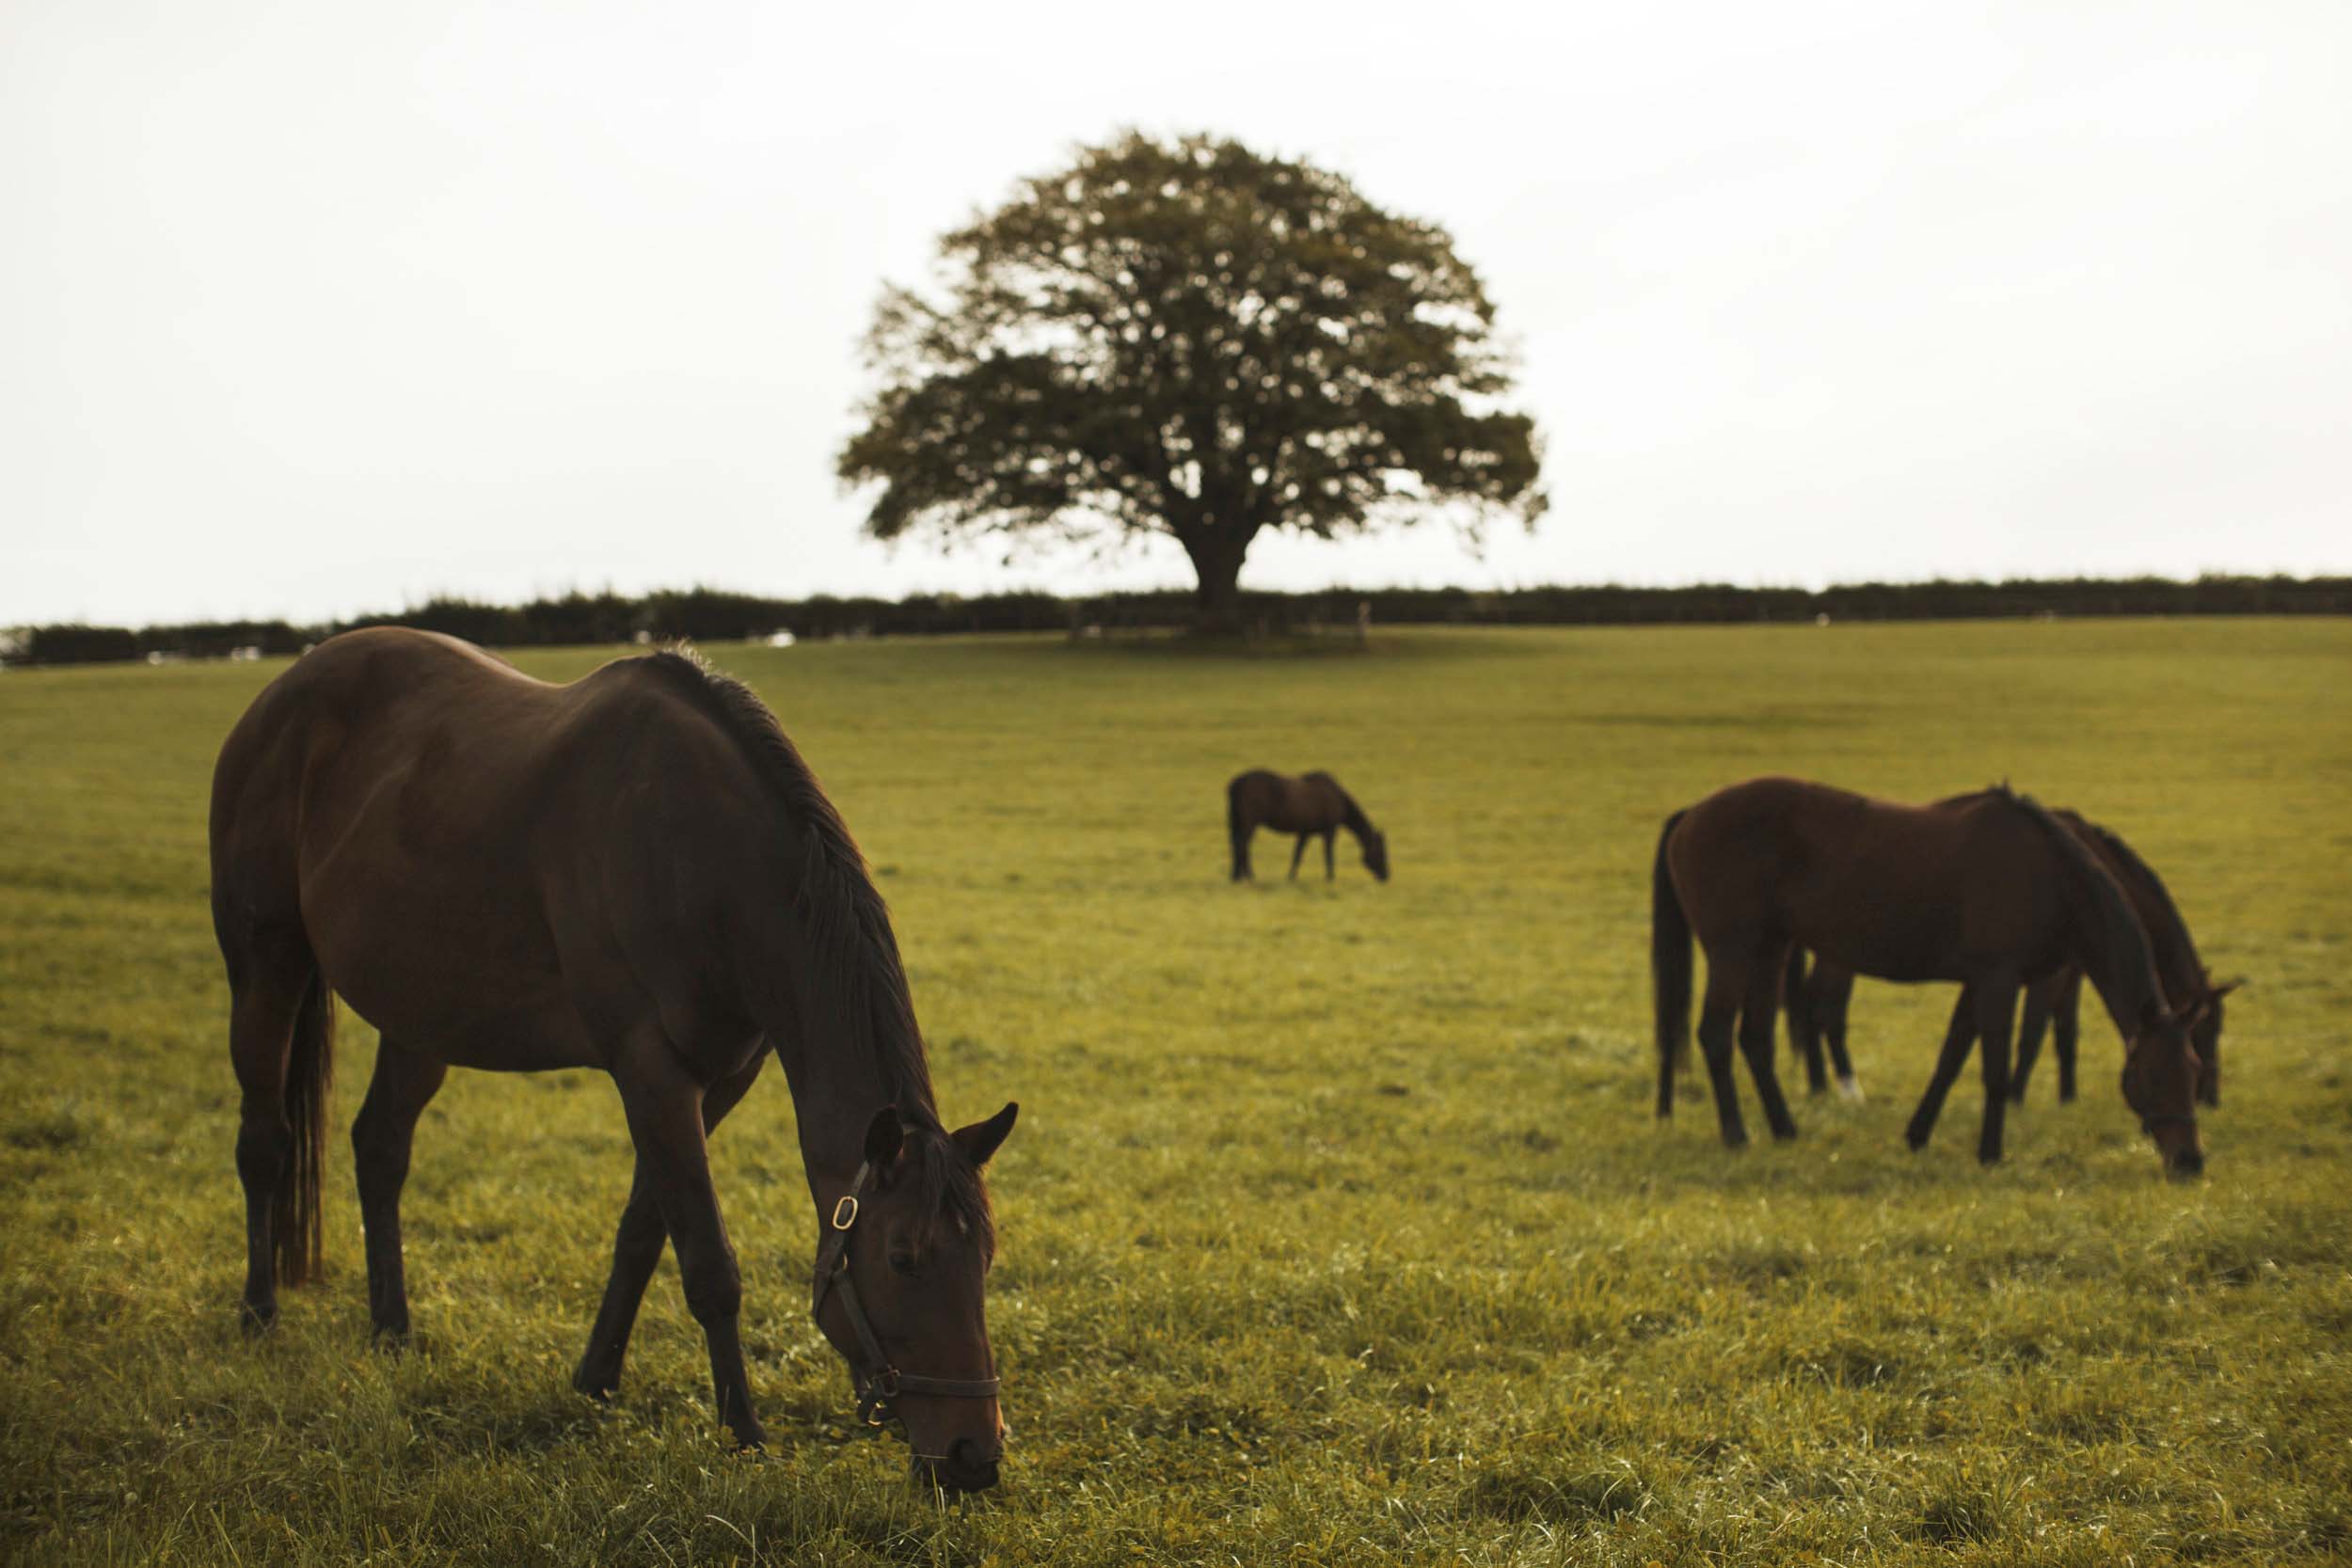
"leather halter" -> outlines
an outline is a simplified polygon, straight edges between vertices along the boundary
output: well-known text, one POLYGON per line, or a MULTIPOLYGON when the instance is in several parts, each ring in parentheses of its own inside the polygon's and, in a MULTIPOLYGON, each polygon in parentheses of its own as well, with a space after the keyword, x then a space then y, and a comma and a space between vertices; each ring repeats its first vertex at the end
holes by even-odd
POLYGON ((894 1402, 900 1394, 994 1400, 999 1394, 1000 1379, 948 1379, 901 1372, 891 1363, 870 1323, 848 1267, 850 1237, 863 1200, 873 1185, 874 1174, 869 1162, 861 1164, 850 1193, 838 1199, 828 1220, 816 1259, 813 1276, 812 1316, 819 1318, 829 1291, 839 1294, 861 1354, 851 1364, 859 1418, 869 1426, 883 1426, 895 1416, 894 1402))

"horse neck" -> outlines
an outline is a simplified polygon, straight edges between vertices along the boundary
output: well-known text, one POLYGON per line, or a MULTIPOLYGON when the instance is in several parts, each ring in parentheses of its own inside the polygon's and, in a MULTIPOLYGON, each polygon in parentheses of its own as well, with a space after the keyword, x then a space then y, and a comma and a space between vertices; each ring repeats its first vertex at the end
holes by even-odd
POLYGON ((778 951, 764 973, 788 978, 788 994, 772 990, 757 1010, 790 1087, 804 1168, 812 1195, 821 1207, 831 1193, 845 1188, 864 1159, 864 1137, 877 1111, 894 1104, 908 1122, 936 1124, 935 1102, 918 1037, 898 1037, 914 1027, 910 1008, 902 1019, 892 1006, 877 1005, 889 977, 867 971, 847 984, 818 972, 801 944, 792 942, 778 951))
POLYGON ((2073 866, 2077 884, 2069 893, 2084 970, 2124 1041, 2134 1041, 2152 1003, 2160 1006, 2163 1000, 2148 935, 2119 887, 2111 898, 2090 879, 2104 874, 2093 864, 2073 866))
POLYGON ((778 1046, 778 1059, 789 1085, 804 1169, 813 1196, 821 1203, 824 1188, 846 1185, 864 1158, 864 1137, 875 1113, 884 1106, 899 1102, 900 1094, 882 1062, 870 1053, 827 1048, 826 1040, 840 1038, 837 1032, 818 1033, 806 1019, 798 1032, 795 1050, 778 1046))
POLYGON ((1351 796, 1334 784, 1341 807, 1341 823, 1361 844, 1368 840, 1374 830, 1368 818, 1351 796))
POLYGON ((2188 930, 2168 895, 2158 887, 2149 886, 2148 875, 2125 861, 2109 866, 2124 888, 2148 937, 2156 975, 2171 1003, 2185 1003, 2203 986, 2205 973, 2188 930))

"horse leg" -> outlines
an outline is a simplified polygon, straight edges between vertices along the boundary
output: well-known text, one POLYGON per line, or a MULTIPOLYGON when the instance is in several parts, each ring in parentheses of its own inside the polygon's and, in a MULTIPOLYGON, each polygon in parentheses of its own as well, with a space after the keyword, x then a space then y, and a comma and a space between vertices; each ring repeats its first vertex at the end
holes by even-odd
MULTIPOLYGON (((601 1402, 617 1390, 627 1347, 642 1300, 667 1240, 644 1159, 635 1162, 630 1194, 618 1225, 611 1274, 586 1349, 573 1379, 575 1389, 601 1402)), ((764 1050, 746 1069, 713 1085, 703 1098, 703 1128, 707 1138, 752 1085, 769 1056, 764 1050)))
POLYGON ((399 1210, 417 1120, 446 1077, 446 1063, 383 1038, 379 1046, 373 1078, 351 1132, 363 1224, 371 1316, 374 1335, 391 1341, 405 1341, 409 1332, 399 1210))
POLYGON ((1734 973, 1733 967, 1717 963, 1710 955, 1708 985, 1697 1032, 1709 1074, 1723 1140, 1727 1147, 1744 1147, 1747 1137, 1738 1104, 1732 1068, 1733 1034, 1743 975, 1734 973))
POLYGON ((292 1178, 295 1135, 285 1097, 295 1022, 316 972, 307 949, 286 942, 271 953, 244 955, 243 973, 233 987, 230 1027, 232 1066, 241 1090, 241 1117, 234 1155, 246 1207, 247 1273, 242 1295, 244 1323, 248 1330, 267 1329, 277 1318, 274 1223, 282 1185, 292 1178))
POLYGON ((2038 1058, 2044 1036, 2053 1022, 2055 1002, 2059 978, 2054 975, 2026 987, 2020 1013, 2013 1063, 2010 1074, 2008 1094, 2012 1102, 2021 1106, 2026 1102, 2030 1074, 2038 1058))
POLYGON ((1302 833, 1297 838, 1289 874, 1290 879, 1295 880, 1311 834, 1302 833))
POLYGON ((2061 1103, 2072 1102, 2076 1097, 2076 1076, 2080 996, 2084 972, 2071 969, 2059 985, 2052 1014, 2053 1047, 2058 1069, 2058 1097, 2061 1103))
POLYGON ((1925 1148, 1947 1093, 1960 1073, 1975 1037, 1976 1026, 1973 996, 1969 986, 1963 986, 1954 1007, 1940 1057, 1930 1085, 1905 1132, 1906 1142, 1914 1151, 1925 1148))
POLYGON ((2010 1037, 2019 984, 2013 976, 2001 976, 1975 985, 1977 1020, 1985 1101, 1979 1155, 1981 1164, 1997 1164, 2002 1157, 2004 1118, 2008 1099, 2010 1037))
POLYGON ((1818 1023, 1811 1011, 1805 977, 1805 956, 1804 947, 1792 944, 1783 973, 1781 998, 1786 1013, 1791 1051, 1805 1065, 1809 1095, 1820 1095, 1827 1091, 1827 1078, 1818 1023))
POLYGON ((1237 824, 1232 828, 1231 836, 1232 858, 1231 879, 1235 881, 1253 879, 1249 855, 1249 843, 1255 828, 1237 824))
POLYGON ((1327 882, 1335 879, 1335 863, 1334 849, 1336 830, 1327 830, 1321 834, 1326 863, 1327 882))
POLYGON ((671 1047, 657 1035, 634 1043, 616 1071, 637 1156, 663 1227, 676 1247, 682 1284, 689 1309, 705 1332, 718 1413, 740 1449, 762 1448, 765 1435, 753 1410, 739 1331, 741 1292, 739 1270, 724 1227, 709 1172, 704 1127, 702 1088, 666 1060, 671 1047))
POLYGON ((1864 1098, 1847 1049, 1847 1030, 1854 976, 1851 972, 1841 972, 1830 996, 1825 999, 1816 999, 1817 1023, 1826 1045, 1840 1095, 1849 1101, 1859 1101, 1864 1098))
POLYGON ((1777 1079, 1774 1062, 1775 1025, 1785 960, 1776 954, 1752 967, 1737 1035, 1768 1122, 1776 1140, 1796 1138, 1797 1130, 1777 1079))

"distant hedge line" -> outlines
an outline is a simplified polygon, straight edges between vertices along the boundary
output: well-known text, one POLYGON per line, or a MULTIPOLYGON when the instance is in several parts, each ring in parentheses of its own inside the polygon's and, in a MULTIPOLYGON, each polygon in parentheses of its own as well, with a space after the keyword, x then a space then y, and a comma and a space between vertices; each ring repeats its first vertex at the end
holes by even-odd
MULTIPOLYGON (((515 607, 440 597, 398 613, 306 627, 280 621, 205 623, 139 628, 57 624, 23 628, 11 638, 6 661, 25 664, 292 654, 333 632, 361 626, 398 625, 435 629, 491 646, 611 643, 644 640, 729 641, 787 631, 803 638, 1183 627, 1193 619, 1195 597, 1185 590, 1066 598, 1043 594, 787 599, 699 589, 632 596, 576 594, 515 607)), ((2352 614, 2352 578, 2207 577, 2192 580, 2154 578, 1859 584, 1819 591, 1706 585, 1675 588, 1550 587, 1503 591, 1401 589, 1243 594, 1244 625, 1265 632, 1353 625, 1363 603, 1375 625, 1518 625, 1799 623, 1826 615, 1834 621, 2235 614, 2352 614)))

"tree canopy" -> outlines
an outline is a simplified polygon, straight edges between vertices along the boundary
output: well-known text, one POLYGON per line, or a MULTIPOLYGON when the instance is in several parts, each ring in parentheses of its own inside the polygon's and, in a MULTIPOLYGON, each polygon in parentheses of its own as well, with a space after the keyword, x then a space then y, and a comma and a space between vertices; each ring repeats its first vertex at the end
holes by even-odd
POLYGON ((1239 570, 1251 541, 1270 528, 1332 538, 1376 524, 1446 517, 1473 534, 1500 515, 1534 522, 1545 507, 1533 420, 1497 406, 1514 366, 1479 278, 1437 226, 1382 211, 1340 175, 1202 135, 1168 143, 1136 134, 1081 153, 1068 169, 1024 182, 1002 207, 943 237, 937 291, 886 288, 866 342, 881 386, 837 461, 845 483, 879 485, 866 527, 877 538, 932 529, 944 534, 1170 535, 1195 564, 1203 624, 1233 621, 1239 570))

